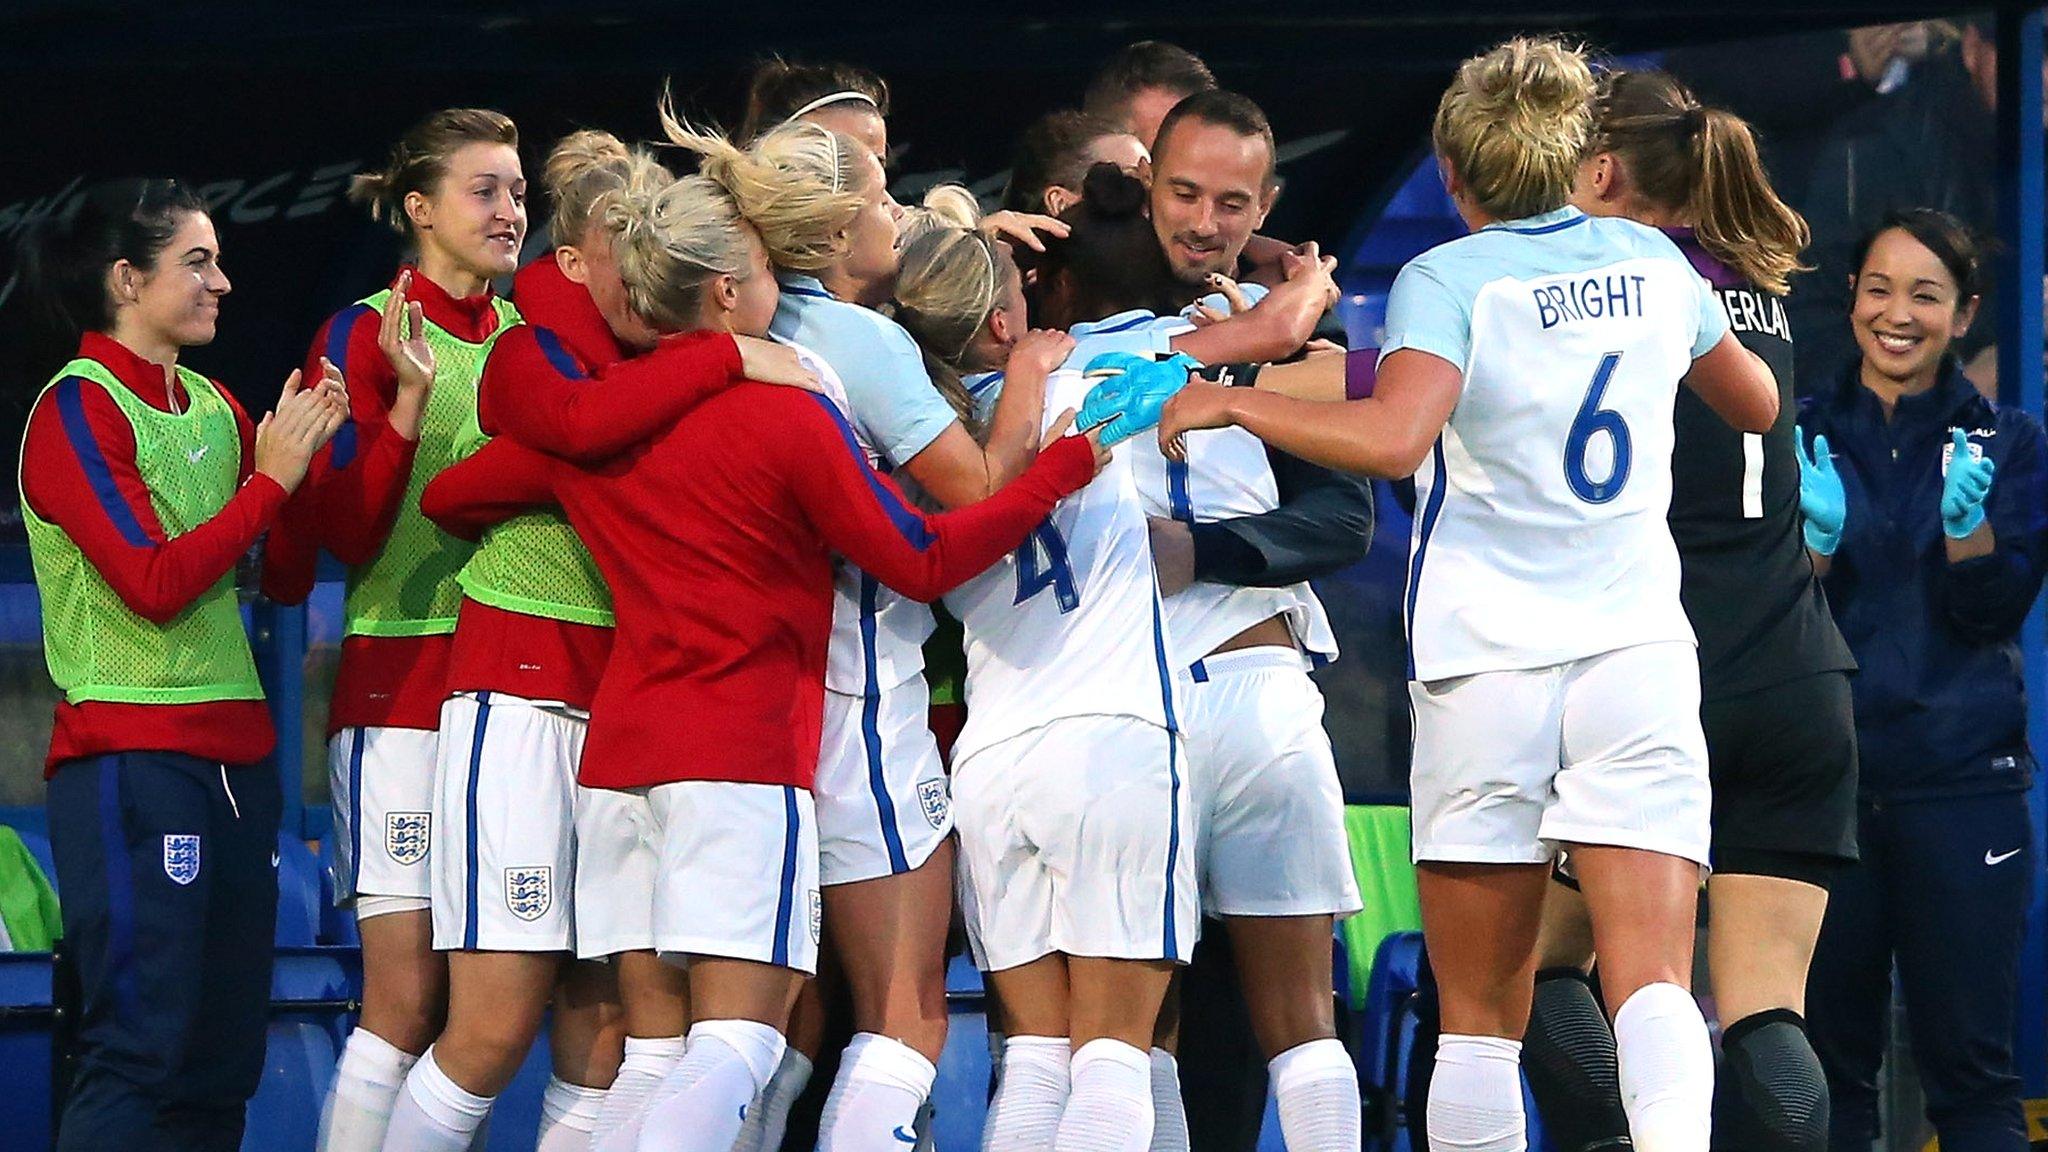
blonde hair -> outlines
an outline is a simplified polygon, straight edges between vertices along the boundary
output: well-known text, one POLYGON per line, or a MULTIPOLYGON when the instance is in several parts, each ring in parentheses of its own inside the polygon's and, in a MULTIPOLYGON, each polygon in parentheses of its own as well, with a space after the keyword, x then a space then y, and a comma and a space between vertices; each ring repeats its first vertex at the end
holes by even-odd
POLYGON ((931 381, 971 432, 979 433, 979 422, 972 399, 961 379, 969 346, 997 308, 1006 274, 1015 264, 1004 246, 970 227, 934 226, 910 242, 903 252, 892 305, 884 309, 919 343, 931 381))
POLYGON ((905 250, 921 236, 942 229, 976 230, 982 221, 980 202, 967 187, 958 183, 949 182, 936 185, 927 191, 919 204, 905 209, 898 228, 898 245, 905 250))
POLYGON ((1499 220, 1519 219, 1559 208, 1568 202, 1578 167, 1593 140, 1597 84, 1582 49, 1555 37, 1516 37, 1462 63, 1440 102, 1432 126, 1433 144, 1479 208, 1499 220))
POLYGON ((542 182, 553 205, 551 232, 556 245, 580 244, 593 222, 599 219, 604 203, 635 179, 635 165, 653 165, 659 172, 639 174, 640 181, 672 177, 642 150, 630 149, 614 135, 600 130, 579 130, 561 139, 551 149, 543 166, 542 182))
POLYGON ((1760 289, 1780 296, 1788 291, 1791 274, 1806 270, 1798 258, 1810 239, 1808 224, 1773 189, 1747 122, 1725 110, 1705 106, 1677 79, 1661 71, 1617 72, 1606 77, 1597 103, 1598 128, 1592 152, 1613 152, 1639 197, 1655 206, 1680 213, 1692 222, 1700 245, 1760 289))
POLYGON ((700 174, 727 190, 742 216, 757 229, 772 262, 779 267, 800 272, 824 271, 846 254, 849 227, 866 201, 863 160, 871 155, 853 139, 802 120, 777 126, 743 150, 717 131, 695 127, 676 115, 669 94, 664 94, 659 111, 664 133, 669 141, 698 155, 700 174))
POLYGON ((381 170, 353 175, 347 193, 349 201, 367 206, 372 219, 384 221, 403 235, 411 228, 404 206, 405 196, 414 192, 430 194, 444 175, 455 152, 472 143, 502 144, 518 148, 518 133, 512 119, 492 109, 457 108, 435 111, 409 129, 394 146, 381 170))
POLYGON ((700 174, 673 180, 660 166, 650 163, 635 168, 626 184, 604 202, 602 224, 613 238, 613 250, 630 309, 661 333, 690 329, 698 319, 705 290, 717 277, 728 274, 743 282, 753 273, 744 221, 732 197, 720 184, 700 174))

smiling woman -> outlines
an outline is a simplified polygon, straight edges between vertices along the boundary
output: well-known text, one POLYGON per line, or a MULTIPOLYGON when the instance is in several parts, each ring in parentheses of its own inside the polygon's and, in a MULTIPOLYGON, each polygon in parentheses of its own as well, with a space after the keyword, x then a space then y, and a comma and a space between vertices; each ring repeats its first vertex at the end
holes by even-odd
MULTIPOLYGON (((339 899, 352 902, 362 930, 365 1011, 342 1057, 320 1147, 335 1152, 371 1152, 381 1146, 403 1076, 438 1030, 447 988, 446 962, 433 951, 429 912, 434 783, 445 684, 461 593, 456 579, 474 546, 439 531, 419 510, 420 493, 477 428, 477 388, 488 349, 518 313, 491 293, 491 280, 514 272, 527 225, 526 188, 514 123, 497 111, 464 108, 434 112, 401 136, 382 169, 354 177, 349 196, 412 240, 418 261, 400 270, 392 285, 336 313, 315 336, 308 364, 331 363, 347 380, 351 420, 291 503, 266 552, 265 591, 282 602, 299 602, 311 589, 317 552, 323 548, 348 567, 344 638, 329 719, 329 763, 340 853, 339 899)), ((429 1058, 421 1070, 463 1098, 429 1058)))
POLYGON ((1851 683, 1859 760, 1859 861, 1833 880, 1809 981, 1808 1027, 1830 1087, 1834 1146, 1849 1147, 1877 1132, 1880 1020, 1890 1000, 1893 961, 1916 1022, 1910 1039, 1942 1147, 2025 1147, 2026 1135, 2012 1053, 2021 935, 2027 901, 2033 845, 2026 793, 2033 771, 2017 636, 2043 580, 2048 441, 2032 415, 1981 397, 1953 352, 1979 308, 1978 250, 1967 228, 1943 212, 1920 208, 1891 216, 1865 237, 1855 253, 1850 322, 1860 355, 1801 410, 1800 429, 1812 438, 1801 468, 1805 536, 1839 627, 1861 669, 1851 683))

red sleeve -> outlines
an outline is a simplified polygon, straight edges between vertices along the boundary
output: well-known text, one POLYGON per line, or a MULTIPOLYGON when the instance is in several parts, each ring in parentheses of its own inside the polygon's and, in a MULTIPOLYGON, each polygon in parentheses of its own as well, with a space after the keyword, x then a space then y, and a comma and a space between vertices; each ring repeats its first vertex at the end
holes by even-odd
POLYGON ((918 600, 931 601, 983 571, 1021 543, 1063 497, 1083 487, 1094 475, 1093 450, 1083 437, 1068 437, 1039 454, 1026 472, 985 500, 932 516, 918 512, 890 479, 872 470, 840 411, 823 396, 801 394, 819 415, 805 418, 801 406, 792 408, 792 420, 764 425, 791 466, 788 473, 807 516, 832 548, 894 590, 918 600))
POLYGON ((425 486, 421 499, 421 512, 449 534, 472 541, 480 537, 485 529, 517 515, 556 503, 551 478, 555 465, 550 458, 502 437, 491 441, 469 457, 445 468, 425 486))
POLYGON ((591 379, 557 338, 544 328, 524 324, 503 334, 495 345, 479 389, 479 421, 485 433, 503 435, 560 459, 589 464, 606 459, 671 427, 682 415, 743 377, 736 341, 724 333, 700 333, 670 338, 646 358, 625 361, 591 379))
POLYGON ((317 453, 296 498, 293 517, 312 541, 349 566, 367 563, 378 553, 394 524, 409 480, 417 443, 395 434, 387 419, 396 391, 396 375, 376 343, 382 316, 367 305, 354 305, 334 316, 314 339, 302 375, 308 383, 318 380, 323 356, 341 370, 348 390, 351 415, 329 444, 317 453))
POLYGON ((250 475, 249 425, 236 408, 244 433, 243 470, 247 479, 216 516, 183 535, 167 539, 136 464, 133 434, 124 415, 101 386, 72 377, 52 388, 31 414, 23 448, 23 496, 37 515, 63 529, 128 608, 153 623, 166 624, 221 578, 275 518, 285 499, 284 489, 267 477, 250 475))

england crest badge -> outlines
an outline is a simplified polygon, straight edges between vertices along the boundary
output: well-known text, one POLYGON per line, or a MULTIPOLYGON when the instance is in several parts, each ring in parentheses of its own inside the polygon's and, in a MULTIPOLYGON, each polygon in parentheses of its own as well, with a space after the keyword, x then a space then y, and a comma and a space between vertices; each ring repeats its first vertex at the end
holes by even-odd
POLYGON ((394 862, 403 866, 417 864, 426 858, 429 849, 431 814, 426 812, 389 812, 386 819, 385 845, 387 853, 394 862))
POLYGON ((918 782, 917 793, 923 815, 933 829, 942 829, 949 813, 950 804, 946 781, 942 779, 932 779, 918 782))
POLYGON ((531 922, 546 914, 552 905, 552 868, 545 866, 505 868, 505 896, 508 909, 521 920, 531 922))
POLYGON ((174 883, 183 886, 192 884, 199 875, 201 864, 201 837, 195 834, 166 834, 163 838, 163 867, 166 874, 174 883))

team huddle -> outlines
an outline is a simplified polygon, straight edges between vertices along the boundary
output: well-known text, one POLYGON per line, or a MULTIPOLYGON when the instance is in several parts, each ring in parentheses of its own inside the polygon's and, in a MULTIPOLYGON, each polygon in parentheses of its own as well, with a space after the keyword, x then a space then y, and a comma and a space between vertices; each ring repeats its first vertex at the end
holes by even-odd
MULTIPOLYGON (((1731 646, 1699 618, 1681 546, 1738 527, 1792 592, 1761 611, 1822 611, 1801 533, 1788 378, 1773 353, 1730 331, 1731 292, 1769 310, 1804 236, 1765 182, 1746 129, 1656 73, 1600 72, 1558 40, 1513 40, 1462 65, 1432 128, 1447 187, 1473 233, 1412 260, 1393 285, 1382 348, 1346 353, 1323 338, 1335 261, 1255 234, 1277 191, 1273 134, 1255 104, 1191 73, 1131 72, 1114 110, 1054 113, 1027 135, 1002 212, 947 186, 906 207, 888 194, 887 88, 858 68, 767 66, 733 138, 661 109, 661 149, 582 130, 552 145, 540 176, 552 249, 521 267, 529 218, 517 128, 498 112, 456 108, 426 116, 351 193, 417 251, 389 284, 332 316, 260 425, 175 354, 211 339, 226 283, 212 221, 178 184, 143 180, 91 198, 30 278, 82 341, 34 409, 22 484, 61 706, 51 755, 53 835, 95 836, 114 790, 168 786, 68 765, 143 748, 188 790, 211 874, 109 896, 106 923, 82 935, 90 1043, 124 1051, 121 988, 139 918, 260 863, 263 772, 271 734, 235 606, 233 562, 265 532, 264 592, 303 602, 323 550, 348 572, 328 746, 340 895, 362 933, 364 1002, 321 1119, 322 1152, 469 1149, 543 1026, 553 1028, 542 1152, 776 1150, 839 1000, 854 1022, 818 1123, 823 1152, 880 1152, 927 1140, 953 926, 988 983, 998 1073, 981 1147, 993 1152, 1187 1149, 1176 1063, 1177 979, 1208 917, 1229 933, 1288 1148, 1340 1152, 1362 1145, 1359 1084, 1330 1003, 1333 923, 1361 908, 1315 670, 1338 653, 1309 581, 1362 555, 1372 520, 1364 476, 1414 482, 1408 588, 1415 856, 1442 1022, 1425 1123, 1433 1152, 1524 1149, 1520 1063, 1550 1011, 1591 1011, 1618 1051, 1618 1104, 1639 1150, 1690 1152, 1776 1109, 1771 1080, 1722 1081, 1690 985, 1694 914, 1704 871, 1817 883, 1814 861, 1844 857, 1854 747, 1831 759, 1780 843, 1724 844, 1702 716, 1731 646), (1579 974, 1573 1001, 1536 976, 1539 930, 1576 915, 1589 924, 1607 1013, 1579 974), (1703 195, 1706 171, 1753 194, 1703 195)), ((218 1031, 219 1058, 152 1055, 152 1100, 180 1099, 202 1147, 238 1120, 262 1037, 198 1001, 162 1028, 218 1031)), ((133 1076, 89 1060, 63 1129, 63 1147, 113 1146, 136 1113, 108 1103, 133 1076)), ((213 969, 207 997, 236 998, 255 977, 213 969)), ((267 956, 266 926, 209 927, 267 956)), ((1834 649, 1799 658, 1840 679, 1834 649)))

